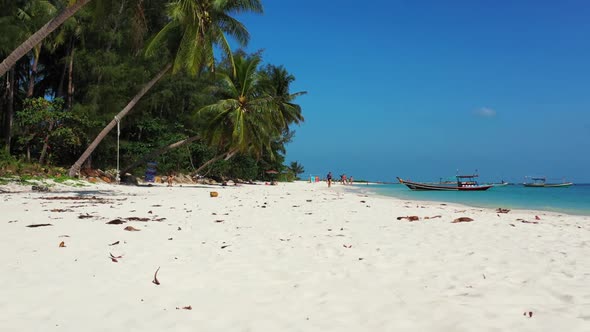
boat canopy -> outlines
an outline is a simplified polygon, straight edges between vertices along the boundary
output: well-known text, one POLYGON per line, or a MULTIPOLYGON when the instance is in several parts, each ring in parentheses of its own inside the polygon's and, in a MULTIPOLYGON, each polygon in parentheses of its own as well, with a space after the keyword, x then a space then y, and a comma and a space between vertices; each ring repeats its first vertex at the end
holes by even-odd
POLYGON ((458 175, 455 177, 460 179, 464 178, 475 178, 479 176, 476 174, 472 174, 474 175, 458 175))
POLYGON ((541 181, 545 181, 546 179, 546 177, 531 177, 532 180, 541 181))

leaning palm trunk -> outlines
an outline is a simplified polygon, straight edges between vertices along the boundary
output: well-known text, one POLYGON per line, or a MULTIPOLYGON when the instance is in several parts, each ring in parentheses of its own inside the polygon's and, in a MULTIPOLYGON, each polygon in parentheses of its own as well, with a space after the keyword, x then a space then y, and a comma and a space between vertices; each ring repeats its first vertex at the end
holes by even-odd
POLYGON ((82 165, 106 136, 117 124, 117 119, 120 121, 139 101, 165 74, 172 66, 172 64, 167 64, 165 68, 156 75, 151 81, 146 84, 121 112, 119 112, 111 122, 104 128, 76 162, 72 166, 69 171, 69 176, 73 177, 77 175, 82 165))
POLYGON ((169 145, 161 148, 150 153, 144 156, 132 164, 121 171, 122 175, 137 167, 148 160, 156 157, 167 152, 172 149, 180 147, 195 141, 201 137, 198 135, 196 135, 169 145))
POLYGON ((206 162, 193 172, 194 175, 196 175, 201 171, 211 164, 223 158, 224 160, 228 160, 234 156, 238 151, 238 149, 235 149, 228 152, 223 153, 219 155, 218 155, 206 162))
POLYGON ((14 66, 17 61, 25 55, 36 45, 37 45, 52 32, 60 26, 69 18, 75 14, 81 8, 92 0, 78 0, 75 4, 66 8, 59 14, 48 22, 13 51, 0 65, 0 76, 3 76, 10 68, 14 66))

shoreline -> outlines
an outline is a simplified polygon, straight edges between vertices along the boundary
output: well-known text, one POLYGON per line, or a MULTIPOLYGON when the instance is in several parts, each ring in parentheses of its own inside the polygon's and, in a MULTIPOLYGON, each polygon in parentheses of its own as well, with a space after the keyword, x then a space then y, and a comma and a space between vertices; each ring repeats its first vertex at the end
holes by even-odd
POLYGON ((95 331, 121 328, 157 332, 165 329, 221 331, 266 330, 297 331, 368 331, 383 330, 434 331, 504 330, 527 331, 550 331, 558 327, 570 331, 583 331, 590 320, 589 298, 590 262, 586 258, 590 235, 590 218, 516 210, 501 214, 487 209, 406 201, 359 191, 346 185, 327 188, 326 184, 292 183, 229 186, 187 185, 141 187, 100 184, 80 188, 60 186, 48 193, 25 191, 0 194, 0 232, 4 237, 0 247, 8 254, 0 257, 1 299, 0 330, 95 331), (31 228, 27 225, 47 223, 53 225, 31 228), (472 221, 452 222, 468 216, 472 221), (210 197, 210 191, 218 191, 218 197, 210 197), (107 224, 117 219, 123 224, 107 224), (125 231, 128 225, 138 231, 125 231))
MULTIPOLYGON (((421 202, 428 202, 433 204, 437 204, 442 203, 459 205, 467 207, 485 209, 489 209, 493 210, 497 208, 505 208, 508 206, 484 205, 477 205, 477 203, 469 204, 471 203, 461 203, 457 202, 440 200, 441 201, 434 200, 415 198, 410 198, 402 197, 391 195, 383 194, 376 191, 372 191, 369 189, 366 190, 372 194, 379 195, 381 196, 393 198, 401 200, 421 202)), ((532 212, 547 213, 551 213, 568 215, 575 216, 590 217, 590 211, 584 210, 563 209, 557 208, 554 210, 538 208, 530 208, 522 207, 516 206, 518 207, 509 207, 513 211, 519 210, 532 212)))

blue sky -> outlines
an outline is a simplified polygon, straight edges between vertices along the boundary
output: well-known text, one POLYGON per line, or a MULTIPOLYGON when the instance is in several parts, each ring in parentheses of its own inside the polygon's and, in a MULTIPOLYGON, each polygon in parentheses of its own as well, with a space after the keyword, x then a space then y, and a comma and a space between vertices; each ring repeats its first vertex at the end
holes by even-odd
POLYGON ((468 173, 478 169, 482 179, 520 181, 527 175, 544 175, 551 178, 565 178, 578 182, 590 182, 590 18, 590 1, 392 1, 380 0, 359 1, 263 0, 265 11, 263 15, 238 16, 252 34, 247 51, 264 50, 264 62, 285 66, 296 78, 292 91, 306 90, 308 94, 296 100, 302 106, 306 122, 296 129, 294 141, 288 145, 287 160, 303 163, 307 174, 345 173, 359 179, 394 181, 396 176, 418 180, 433 180, 459 172, 468 173))

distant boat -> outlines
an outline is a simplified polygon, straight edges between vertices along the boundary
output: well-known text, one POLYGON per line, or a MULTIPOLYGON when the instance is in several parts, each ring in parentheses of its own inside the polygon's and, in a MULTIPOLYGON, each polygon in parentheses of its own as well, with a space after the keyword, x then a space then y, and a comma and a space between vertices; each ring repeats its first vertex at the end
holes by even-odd
POLYGON ((492 186, 496 187, 500 187, 509 185, 509 183, 502 180, 502 182, 500 183, 491 183, 492 186))
POLYGON ((527 182, 523 183, 523 186, 527 187, 540 188, 545 188, 564 187, 568 187, 572 185, 574 183, 570 182, 552 183, 547 183, 546 181, 546 177, 532 177, 530 178, 532 182, 527 182))
POLYGON ((452 182, 450 183, 447 181, 439 183, 424 183, 414 182, 402 179, 398 177, 397 178, 400 183, 406 185, 409 189, 414 190, 428 190, 451 191, 484 191, 494 186, 492 185, 481 185, 475 180, 479 176, 476 174, 471 175, 456 175, 456 182, 452 182))

